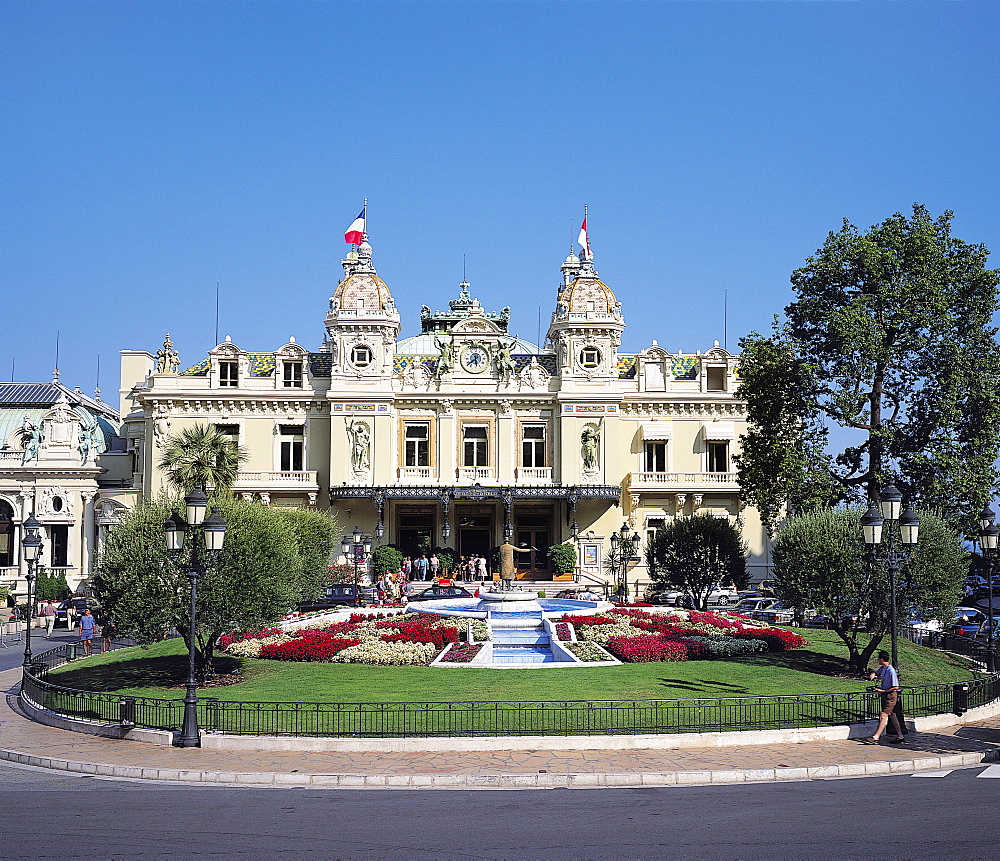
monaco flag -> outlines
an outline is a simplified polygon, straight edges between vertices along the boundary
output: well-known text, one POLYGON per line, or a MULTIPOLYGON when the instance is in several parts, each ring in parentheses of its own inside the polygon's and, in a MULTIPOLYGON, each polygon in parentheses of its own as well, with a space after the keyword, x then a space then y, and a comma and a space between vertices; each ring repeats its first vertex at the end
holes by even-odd
POLYGON ((587 226, 587 219, 586 215, 583 221, 581 227, 577 242, 582 247, 581 256, 593 257, 588 237, 587 226))
POLYGON ((366 214, 366 205, 349 227, 345 234, 345 242, 359 245, 364 241, 366 214))

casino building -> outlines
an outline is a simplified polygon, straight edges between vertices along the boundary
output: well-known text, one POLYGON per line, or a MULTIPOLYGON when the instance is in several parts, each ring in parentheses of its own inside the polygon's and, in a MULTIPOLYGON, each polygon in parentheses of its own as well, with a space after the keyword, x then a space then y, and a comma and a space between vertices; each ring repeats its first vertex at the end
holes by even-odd
MULTIPOLYGON (((543 582, 554 578, 545 550, 554 543, 575 543, 580 554, 577 572, 559 577, 595 584, 614 579, 603 571, 611 534, 624 523, 644 534, 671 519, 702 511, 739 520, 749 544, 752 579, 764 578, 765 547, 757 512, 742 505, 732 457, 745 423, 745 405, 735 398, 737 359, 717 345, 694 355, 672 354, 655 343, 633 355, 618 350, 626 323, 622 307, 586 252, 563 261, 544 346, 531 344, 508 333, 509 308, 488 312, 463 281, 446 311, 420 310, 420 334, 400 340, 400 316, 387 284, 377 274, 368 238, 343 260, 344 276, 330 298, 322 346, 312 353, 293 339, 272 352, 249 351, 228 338, 195 364, 182 371, 168 342, 157 356, 141 349, 121 352, 122 432, 134 468, 130 487, 102 488, 101 496, 128 507, 139 494, 155 495, 165 484, 156 462, 168 436, 193 423, 213 423, 250 451, 233 491, 266 505, 330 507, 345 533, 358 528, 411 554, 433 547, 452 547, 460 554, 487 553, 507 536, 538 551, 519 555, 519 579, 543 582)), ((640 561, 629 576, 630 587, 646 577, 640 561)))

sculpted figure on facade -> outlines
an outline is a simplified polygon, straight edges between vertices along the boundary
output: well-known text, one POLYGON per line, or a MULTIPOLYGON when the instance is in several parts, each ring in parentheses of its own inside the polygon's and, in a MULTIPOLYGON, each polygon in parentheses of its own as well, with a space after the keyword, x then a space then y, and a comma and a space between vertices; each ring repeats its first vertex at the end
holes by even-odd
POLYGON ((167 413, 165 408, 160 406, 157 415, 153 422, 153 427, 155 443, 158 448, 162 449, 166 443, 171 431, 171 421, 167 413))
POLYGON ((594 425, 588 425, 584 427, 581 436, 581 452, 583 467, 585 471, 594 471, 598 470, 600 450, 600 428, 594 425))
POLYGON ((367 471, 370 467, 370 430, 366 422, 352 422, 348 427, 348 432, 351 438, 351 456, 352 466, 355 471, 367 471))
POLYGON ((435 338, 434 343, 439 352, 437 363, 437 378, 439 379, 443 376, 451 371, 454 366, 454 347, 450 339, 446 340, 435 338))
POLYGON ((97 453, 99 429, 96 424, 91 426, 87 426, 81 423, 78 430, 78 436, 77 445, 80 456, 83 463, 89 462, 97 453))
POLYGON ((180 366, 179 355, 172 343, 169 332, 167 332, 163 346, 156 352, 156 372, 161 374, 163 373, 176 374, 180 366))
POLYGON ((23 450, 21 465, 26 465, 29 461, 38 459, 40 447, 43 441, 43 431, 41 426, 33 423, 26 414, 20 431, 21 435, 21 442, 23 450))
POLYGON ((494 365, 499 379, 505 382, 509 381, 514 369, 514 362, 512 356, 512 342, 509 340, 502 340, 498 343, 494 358, 494 365))
POLYGON ((533 355, 530 362, 522 371, 520 375, 520 380, 522 384, 533 389, 541 388, 546 384, 549 375, 538 363, 536 358, 533 355))

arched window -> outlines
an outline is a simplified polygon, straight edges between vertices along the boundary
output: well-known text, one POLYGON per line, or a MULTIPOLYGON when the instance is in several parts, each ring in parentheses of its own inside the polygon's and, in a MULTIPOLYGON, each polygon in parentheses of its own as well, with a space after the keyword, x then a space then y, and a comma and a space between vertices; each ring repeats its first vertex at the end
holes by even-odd
POLYGON ((13 510, 7 502, 0 500, 0 568, 15 566, 14 545, 14 527, 13 510))

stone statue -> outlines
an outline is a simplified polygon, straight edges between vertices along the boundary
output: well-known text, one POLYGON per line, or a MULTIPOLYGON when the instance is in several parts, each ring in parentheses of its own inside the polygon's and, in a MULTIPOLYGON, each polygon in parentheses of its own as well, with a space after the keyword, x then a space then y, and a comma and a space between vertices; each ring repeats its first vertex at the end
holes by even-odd
POLYGON ((351 439, 351 453, 352 467, 357 471, 369 470, 370 464, 370 430, 367 424, 363 422, 352 422, 347 429, 351 439))
POLYGON ((22 461, 22 465, 38 458, 39 451, 43 438, 43 431, 40 425, 35 425, 26 415, 21 430, 21 439, 23 450, 22 461))
POLYGON ((499 547, 499 552, 501 568, 501 579, 503 580, 505 587, 509 589, 516 572, 516 565, 514 559, 514 553, 529 553, 537 549, 533 547, 529 548, 528 547, 520 548, 513 546, 509 537, 505 536, 503 544, 499 547))
POLYGON ((153 428, 155 443, 157 448, 161 448, 165 445, 171 429, 171 420, 162 407, 159 413, 153 422, 153 428))
POLYGON ((84 464, 90 461, 96 452, 98 440, 98 429, 96 424, 89 427, 81 423, 78 430, 78 438, 77 445, 81 460, 84 464))
POLYGON ((499 378, 505 381, 509 380, 514 370, 514 362, 512 356, 512 341, 508 340, 504 340, 499 343, 494 358, 494 364, 499 378))
POLYGON ((445 374, 450 372, 454 365, 454 347, 451 340, 443 340, 439 338, 435 338, 435 345, 439 351, 436 374, 439 379, 445 374))
POLYGON ((156 354, 156 373, 163 373, 176 374, 180 365, 179 356, 172 343, 169 332, 167 333, 162 347, 156 354))
POLYGON ((584 429, 581 435, 581 451, 583 466, 585 470, 597 470, 599 461, 600 435, 600 429, 593 425, 587 425, 584 429))

